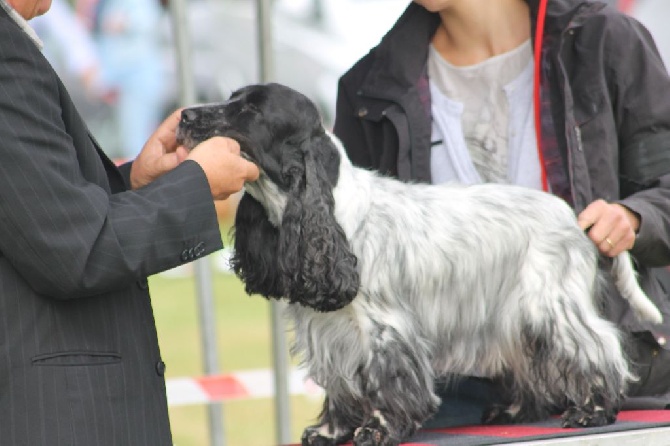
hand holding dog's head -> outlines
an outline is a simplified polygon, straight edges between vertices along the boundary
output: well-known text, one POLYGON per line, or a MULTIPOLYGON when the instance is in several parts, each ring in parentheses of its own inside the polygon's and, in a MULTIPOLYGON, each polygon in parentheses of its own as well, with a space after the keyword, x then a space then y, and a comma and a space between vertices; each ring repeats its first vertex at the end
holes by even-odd
POLYGON ((246 182, 255 181, 259 176, 259 170, 256 165, 240 156, 239 144, 231 138, 219 137, 213 137, 199 144, 188 154, 187 159, 195 161, 200 165, 206 176, 214 199, 219 200, 227 199, 232 194, 240 191, 246 182))
MULTIPOLYGON (((226 136, 236 140, 240 145, 242 155, 261 167, 274 183, 283 190, 288 190, 294 180, 296 164, 302 164, 302 157, 309 152, 320 152, 320 146, 313 144, 319 139, 328 140, 317 109, 312 101, 293 90, 279 84, 251 85, 234 92, 228 100, 222 103, 207 104, 184 109, 177 135, 178 141, 189 149, 206 140, 215 136, 226 136), (289 150, 284 147, 300 150, 289 150)), ((331 158, 331 163, 325 165, 331 184, 335 183, 339 161, 336 153, 331 158)), ((323 159, 322 153, 312 153, 313 156, 323 159)))
POLYGON ((249 86, 237 91, 224 103, 200 106, 184 110, 178 133, 178 140, 189 148, 214 136, 227 136, 239 142, 242 155, 258 165, 261 171, 261 179, 250 185, 237 210, 235 228, 235 254, 232 260, 234 271, 245 282, 247 293, 257 293, 269 298, 285 298, 320 311, 337 310, 350 303, 358 292, 359 282, 355 256, 351 252, 344 232, 335 219, 332 189, 337 182, 340 156, 324 129, 317 109, 309 99, 293 90, 277 84, 249 86))

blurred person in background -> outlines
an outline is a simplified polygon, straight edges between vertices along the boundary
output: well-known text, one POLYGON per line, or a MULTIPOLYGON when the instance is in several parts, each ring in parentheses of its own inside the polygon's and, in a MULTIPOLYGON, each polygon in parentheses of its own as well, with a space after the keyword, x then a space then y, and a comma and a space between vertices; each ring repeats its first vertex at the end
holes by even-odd
POLYGON ((119 132, 115 115, 116 91, 104 83, 102 76, 102 68, 97 46, 88 26, 75 11, 71 3, 65 0, 53 0, 49 13, 32 19, 30 24, 44 44, 43 52, 70 92, 72 99, 79 111, 84 117, 89 128, 102 143, 110 156, 119 153, 119 132))
POLYGON ((135 158, 138 150, 163 118, 162 102, 166 85, 163 66, 165 62, 160 43, 159 23, 164 12, 164 8, 159 0, 75 0, 77 12, 89 26, 97 46, 101 64, 101 77, 103 84, 116 92, 115 114, 118 127, 119 147, 120 153, 114 154, 122 160, 135 158))
MULTIPOLYGON (((670 257, 670 80, 651 36, 639 22, 598 1, 567 0, 414 0, 379 44, 340 78, 334 129, 355 164, 406 180, 438 184, 451 181, 473 184, 485 182, 510 183, 548 191, 564 199, 574 208, 580 223, 601 253, 603 262, 627 249, 635 259, 642 287, 663 312, 665 321, 660 327, 639 322, 613 288, 611 276, 603 287, 603 313, 627 334, 631 359, 640 381, 632 384, 626 404, 630 407, 670 408, 670 300, 660 281, 670 257)), ((500 377, 464 377, 453 386, 439 387, 443 402, 439 412, 427 427, 480 423, 485 408, 499 401, 500 377)))
POLYGON ((217 137, 202 143, 189 152, 177 144, 175 136, 181 113, 176 110, 153 132, 135 160, 117 167, 104 153, 90 133, 56 72, 40 51, 41 41, 27 21, 48 11, 52 0, 0 0, 0 234, 0 345, 0 443, 4 445, 85 446, 172 446, 165 386, 165 366, 161 357, 147 281, 147 276, 190 262, 223 248, 214 202, 240 190, 245 182, 258 178, 258 169, 239 155, 239 146, 234 140, 217 137))
POLYGON ((53 66, 62 62, 62 69, 79 80, 84 87, 87 94, 97 98, 103 98, 106 94, 100 78, 100 62, 95 44, 87 28, 77 15, 71 5, 65 0, 52 0, 49 14, 43 15, 31 20, 31 25, 45 45, 43 52, 53 66))

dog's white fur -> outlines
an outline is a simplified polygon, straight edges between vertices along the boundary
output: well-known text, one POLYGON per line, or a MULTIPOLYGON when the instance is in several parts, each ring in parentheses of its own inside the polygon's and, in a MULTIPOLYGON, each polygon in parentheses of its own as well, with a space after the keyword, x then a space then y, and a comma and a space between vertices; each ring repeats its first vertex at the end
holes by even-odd
MULTIPOLYGON (((318 424, 304 430, 302 444, 334 444, 354 439, 354 445, 396 444, 413 433, 438 407, 433 383, 437 377, 474 374, 501 379, 509 404, 493 408, 485 415, 489 423, 541 419, 555 406, 567 408, 562 417, 566 426, 590 426, 613 422, 626 384, 634 378, 624 353, 618 329, 599 315, 598 250, 579 227, 572 209, 555 196, 526 188, 494 184, 472 186, 407 184, 352 165, 338 139, 323 129, 313 103, 285 86, 252 86, 235 93, 228 103, 185 113, 181 138, 192 145, 213 134, 232 135, 240 140, 243 152, 260 165, 260 180, 247 184, 235 225, 244 233, 236 235, 236 271, 253 292, 290 301, 287 311, 296 331, 293 351, 301 356, 310 376, 326 390, 327 397, 318 424), (281 141, 274 128, 281 128, 281 141)), ((612 261, 611 273, 620 292, 640 318, 659 323, 662 315, 639 288, 628 252, 612 261)))
MULTIPOLYGON (((549 354, 556 362, 572 356, 587 370, 599 362, 622 383, 633 379, 623 353, 617 329, 598 314, 596 295, 597 261, 595 247, 577 225, 574 213, 566 203, 551 195, 521 187, 492 184, 469 186, 456 185, 410 185, 352 166, 338 139, 330 134, 341 155, 338 184, 333 190, 336 220, 341 226, 359 263, 361 287, 358 297, 342 310, 325 313, 294 303, 286 309, 296 331, 294 351, 302 357, 311 377, 329 392, 342 390, 363 399, 355 377, 361 365, 372 362, 379 333, 372 321, 390 328, 409 345, 430 353, 432 373, 424 378, 454 374, 494 377, 511 372, 522 383, 530 386, 534 379, 526 376, 533 367, 523 349, 524 330, 527 325, 543 330, 553 329, 554 344, 560 351, 549 354)), ((614 259, 613 272, 618 287, 640 319, 660 323, 663 317, 639 287, 627 252, 614 259)), ((286 198, 264 174, 259 181, 246 186, 247 191, 263 204, 272 222, 279 226, 286 198)), ((557 393, 552 384, 561 380, 561 371, 556 368, 536 390, 551 403, 560 404, 557 396, 563 393, 570 399, 587 394, 588 382, 571 382, 557 393)))
MULTIPOLYGON (((567 298, 586 317, 585 326, 609 338, 606 344, 619 351, 616 330, 595 312, 596 259, 592 243, 578 228, 572 208, 554 196, 517 186, 490 184, 467 186, 457 184, 435 185, 407 184, 352 166, 338 138, 329 133, 341 156, 338 184, 334 189, 336 219, 342 227, 359 262, 362 286, 361 297, 339 312, 322 313, 294 304, 288 310, 300 333, 311 333, 297 338, 322 343, 320 347, 310 349, 324 358, 314 363, 306 361, 318 381, 325 384, 332 375, 350 377, 362 358, 368 355, 367 323, 371 315, 396 329, 405 338, 440 340, 433 365, 437 372, 496 376, 519 360, 514 353, 518 348, 520 327, 508 326, 504 321, 519 321, 519 311, 531 325, 570 323, 562 306, 567 298), (361 348, 344 363, 330 364, 331 344, 338 343, 361 348), (510 359, 501 355, 501 350, 511 353, 510 359), (502 321, 499 326, 492 326, 492 321, 502 321), (355 343, 344 340, 355 336, 355 343), (561 285, 558 290, 548 284, 561 285)), ((638 286, 628 253, 624 252, 615 259, 613 268, 618 287, 640 319, 658 323, 662 321, 661 313, 638 286)), ((273 223, 279 226, 286 198, 265 175, 258 182, 246 184, 247 191, 264 205, 273 223)), ((588 360, 599 355, 587 341, 584 345, 568 347, 588 360)), ((593 334, 584 332, 580 337, 585 341, 593 334)), ((616 367, 625 375, 626 365, 616 367)))

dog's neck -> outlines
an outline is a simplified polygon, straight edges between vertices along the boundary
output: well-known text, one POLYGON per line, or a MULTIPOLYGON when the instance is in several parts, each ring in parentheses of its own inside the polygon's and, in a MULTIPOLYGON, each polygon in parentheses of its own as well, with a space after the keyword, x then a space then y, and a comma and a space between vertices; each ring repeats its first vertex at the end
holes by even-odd
POLYGON ((263 204, 268 215, 268 219, 273 226, 278 227, 281 225, 282 217, 287 201, 286 195, 279 190, 276 185, 262 170, 258 180, 254 182, 246 183, 244 189, 246 194, 247 192, 258 201, 263 204))
POLYGON ((362 190, 362 187, 369 187, 371 181, 360 181, 361 176, 375 176, 373 172, 354 166, 349 159, 342 144, 336 136, 330 134, 331 139, 337 148, 340 155, 340 162, 338 180, 333 190, 333 194, 335 201, 335 215, 336 219, 342 227, 348 237, 354 234, 357 229, 357 222, 365 221, 356 216, 367 215, 370 206, 371 194, 371 190, 362 190))

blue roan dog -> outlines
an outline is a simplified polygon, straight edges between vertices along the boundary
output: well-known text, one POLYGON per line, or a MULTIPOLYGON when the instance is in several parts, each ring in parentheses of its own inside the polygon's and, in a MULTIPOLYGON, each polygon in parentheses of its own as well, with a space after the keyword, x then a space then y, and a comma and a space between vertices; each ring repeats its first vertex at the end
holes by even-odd
POLYGON ((337 445, 353 439, 354 445, 396 445, 413 434, 435 411, 440 401, 433 390, 435 378, 459 374, 481 374, 504 381, 509 405, 490 408, 482 417, 489 424, 537 420, 546 417, 552 407, 563 407, 563 426, 597 426, 615 422, 621 398, 632 376, 616 327, 598 314, 598 284, 601 274, 612 274, 622 295, 641 318, 660 323, 662 315, 640 290, 627 252, 614 259, 611 273, 597 270, 597 249, 578 226, 573 212, 560 198, 525 188, 495 184, 473 186, 408 184, 352 166, 338 140, 324 129, 315 106, 304 95, 278 84, 248 86, 234 93, 228 102, 184 110, 178 137, 189 148, 214 135, 229 136, 239 141, 243 155, 261 167, 261 179, 247 185, 236 216, 234 268, 249 293, 289 301, 287 313, 295 329, 294 353, 300 355, 310 376, 327 391, 319 423, 304 430, 302 445, 337 445))

